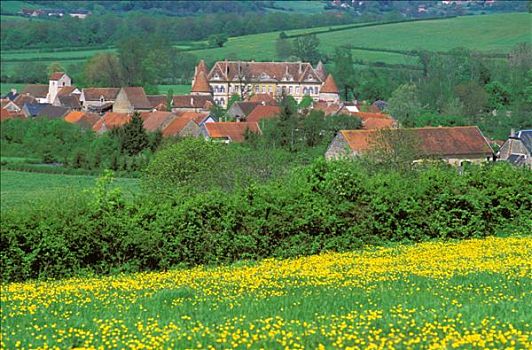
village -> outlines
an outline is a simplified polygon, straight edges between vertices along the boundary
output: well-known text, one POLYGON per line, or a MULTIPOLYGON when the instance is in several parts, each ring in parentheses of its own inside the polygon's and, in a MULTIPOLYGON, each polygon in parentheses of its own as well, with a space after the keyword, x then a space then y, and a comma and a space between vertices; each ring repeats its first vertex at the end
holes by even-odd
POLYGON ((507 161, 516 165, 532 166, 532 130, 512 131, 507 141, 498 141, 499 151, 495 152, 491 145, 498 142, 486 138, 477 126, 447 127, 431 127, 402 129, 394 117, 386 113, 386 102, 381 100, 371 102, 341 101, 334 77, 326 72, 323 64, 319 62, 315 67, 305 62, 271 62, 217 61, 210 70, 202 59, 196 66, 190 93, 185 95, 147 95, 142 87, 104 88, 77 88, 65 72, 56 72, 50 75, 48 84, 29 84, 20 92, 13 90, 1 99, 1 121, 16 118, 37 118, 60 119, 99 134, 127 124, 135 113, 139 113, 146 131, 161 133, 163 137, 199 137, 224 143, 245 141, 246 132, 260 134, 266 120, 278 117, 281 112, 279 101, 284 96, 291 96, 298 104, 307 99, 309 105, 299 111, 304 116, 311 110, 322 111, 325 116, 346 115, 359 118, 361 122, 361 130, 340 130, 329 146, 325 154, 326 159, 335 159, 367 153, 381 130, 409 131, 416 143, 417 152, 422 158, 443 160, 451 164, 460 166, 467 163, 480 163, 492 161, 507 161), (222 117, 217 117, 211 112, 215 106, 226 110, 222 117))

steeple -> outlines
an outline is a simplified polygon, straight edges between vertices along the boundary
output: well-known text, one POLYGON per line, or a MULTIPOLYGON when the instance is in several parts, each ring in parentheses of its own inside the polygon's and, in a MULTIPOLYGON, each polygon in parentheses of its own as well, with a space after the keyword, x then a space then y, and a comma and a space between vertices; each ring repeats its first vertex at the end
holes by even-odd
POLYGON ((322 86, 319 93, 319 99, 322 101, 330 102, 334 102, 335 103, 339 101, 339 91, 334 79, 330 73, 325 80, 325 81, 322 86))
POLYGON ((205 72, 203 71, 199 71, 194 80, 191 92, 192 95, 207 95, 211 94, 211 91, 207 76, 205 72))
POLYGON ((325 67, 324 66, 321 60, 320 60, 317 65, 315 69, 315 70, 321 80, 325 79, 326 75, 325 67))

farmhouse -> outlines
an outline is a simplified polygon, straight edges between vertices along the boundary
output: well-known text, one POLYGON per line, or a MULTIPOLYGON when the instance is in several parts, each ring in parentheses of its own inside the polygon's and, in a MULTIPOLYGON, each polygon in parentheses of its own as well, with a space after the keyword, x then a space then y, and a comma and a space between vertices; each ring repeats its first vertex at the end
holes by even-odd
POLYGON ((493 151, 477 126, 469 126, 465 127, 433 127, 406 129, 390 129, 386 132, 375 130, 340 130, 329 146, 325 154, 327 160, 364 155, 378 148, 391 146, 384 138, 393 135, 412 140, 413 151, 420 156, 419 160, 424 159, 437 159, 442 160, 452 165, 461 165, 467 162, 474 163, 483 163, 493 159, 493 151))
POLYGON ((284 94, 292 96, 299 102, 303 97, 308 95, 314 99, 334 102, 339 100, 338 91, 332 75, 326 76, 323 64, 319 63, 316 67, 312 67, 310 63, 300 62, 271 62, 217 61, 209 72, 203 59, 196 68, 192 86, 196 93, 207 94, 212 94, 215 103, 225 108, 232 94, 238 94, 245 100, 249 98, 254 94, 267 94, 275 98, 284 94), (205 86, 207 81, 209 86, 205 86))
POLYGON ((522 130, 516 133, 512 130, 510 137, 501 147, 498 154, 498 159, 501 161, 506 161, 514 165, 521 166, 532 167, 532 130, 522 130))
POLYGON ((118 94, 120 90, 119 88, 84 88, 81 92, 80 99, 80 103, 82 106, 83 110, 86 110, 102 113, 110 109, 115 101, 118 94))
POLYGON ((244 142, 246 133, 249 132, 259 134, 261 133, 260 127, 257 123, 245 122, 216 122, 212 123, 206 123, 201 128, 201 133, 206 139, 218 141, 225 143, 236 142, 244 142))
POLYGON ((141 87, 125 87, 121 88, 116 97, 112 110, 116 113, 132 113, 135 111, 143 112, 144 111, 150 111, 153 109, 151 104, 147 97, 143 88, 141 87))

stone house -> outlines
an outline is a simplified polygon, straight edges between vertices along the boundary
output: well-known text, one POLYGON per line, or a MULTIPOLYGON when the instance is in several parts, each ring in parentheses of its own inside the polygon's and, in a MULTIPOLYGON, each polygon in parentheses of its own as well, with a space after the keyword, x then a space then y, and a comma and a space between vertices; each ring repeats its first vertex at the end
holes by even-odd
POLYGON ((47 97, 47 103, 52 104, 56 98, 60 90, 65 87, 70 87, 72 84, 71 78, 67 74, 63 72, 56 72, 52 73, 49 79, 49 83, 47 97))
POLYGON ((83 110, 87 111, 92 110, 96 112, 102 112, 103 109, 112 107, 120 90, 119 88, 84 88, 81 92, 80 99, 79 99, 83 110))
MULTIPOLYGON (((493 150, 477 126, 467 126, 465 127, 432 127, 405 129, 388 129, 388 133, 403 133, 413 140, 412 148, 420 158, 415 162, 425 159, 435 159, 444 161, 452 165, 460 166, 466 163, 481 163, 493 160, 493 150)), ((341 130, 337 134, 326 151, 325 156, 327 160, 365 155, 379 147, 379 139, 385 135, 381 130, 341 130)))
POLYGON ((192 86, 200 85, 203 94, 211 93, 215 104, 226 107, 232 95, 236 94, 245 100, 256 94, 269 94, 273 99, 284 94, 292 96, 299 102, 307 95, 317 100, 335 101, 339 100, 336 85, 332 76, 326 76, 323 64, 319 63, 316 67, 312 67, 310 63, 300 62, 271 62, 217 61, 209 72, 203 60, 196 67, 194 79, 192 86), (210 88, 205 88, 205 75, 210 88))
POLYGON ((144 89, 141 87, 125 87, 120 89, 112 108, 113 112, 118 113, 132 113, 136 111, 141 112, 147 112, 153 110, 152 106, 145 93, 144 89))
POLYGON ((250 113, 258 106, 263 104, 260 102, 254 102, 238 101, 233 103, 226 113, 226 116, 238 120, 245 120, 250 113))
POLYGON ((172 112, 208 112, 214 104, 212 96, 208 95, 191 95, 179 95, 173 96, 172 103, 172 112))
POLYGON ((499 151, 497 157, 499 161, 506 161, 514 165, 532 168, 532 129, 530 130, 521 130, 516 133, 512 130, 511 134, 508 140, 504 142, 499 151))

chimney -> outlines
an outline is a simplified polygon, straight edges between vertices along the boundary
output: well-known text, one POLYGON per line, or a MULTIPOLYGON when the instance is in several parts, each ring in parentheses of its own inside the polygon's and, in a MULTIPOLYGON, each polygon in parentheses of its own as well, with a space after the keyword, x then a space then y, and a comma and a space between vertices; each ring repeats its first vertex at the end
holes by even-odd
POLYGON ((190 105, 193 106, 194 104, 194 99, 192 96, 190 99, 190 105))

